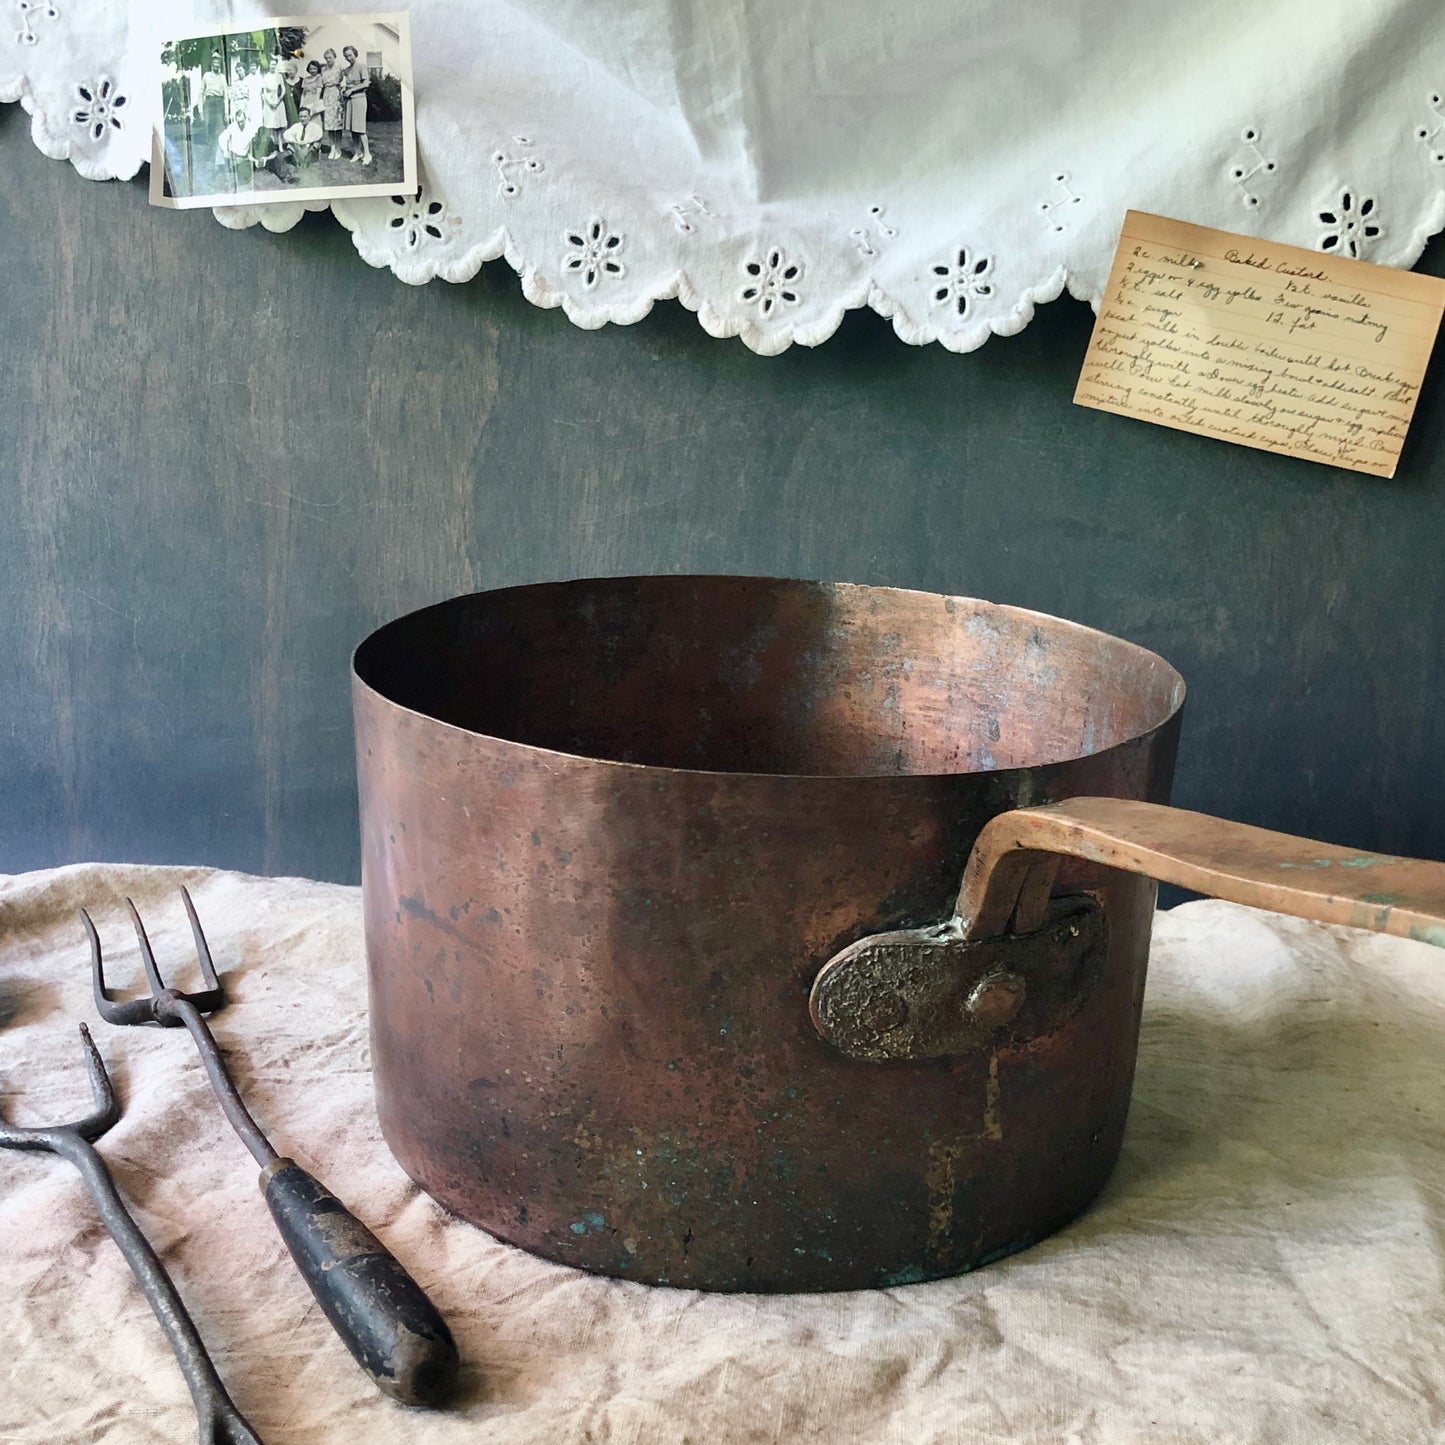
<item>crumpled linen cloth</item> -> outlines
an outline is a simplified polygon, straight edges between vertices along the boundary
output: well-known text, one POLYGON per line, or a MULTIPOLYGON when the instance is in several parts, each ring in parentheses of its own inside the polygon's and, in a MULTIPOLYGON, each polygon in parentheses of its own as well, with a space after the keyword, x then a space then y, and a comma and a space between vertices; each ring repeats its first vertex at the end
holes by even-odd
MULTIPOLYGON (((76 1024, 88 1020, 124 1103, 124 1117, 98 1145, 186 1301, 233 1397, 267 1442, 517 1442, 836 1442, 1094 1445, 1098 1442, 1390 1442, 1445 1441, 1445 1067, 1445 954, 1426 946, 1200 901, 1157 916, 1134 1101, 1122 1160, 1100 1203, 1082 1219, 1037 1247, 955 1281, 830 1296, 713 1296, 595 1278, 530 1257, 447 1215, 405 1178, 380 1139, 371 1100, 359 890, 193 869, 88 865, 0 879, 0 1105, 17 1124, 72 1119, 90 1107, 76 1024), (448 1412, 411 1412, 379 1396, 338 1342, 287 1257, 256 1189, 256 1169, 220 1115, 184 1032, 109 1027, 94 1017, 79 905, 94 914, 116 983, 139 983, 139 959, 120 898, 135 898, 165 971, 183 988, 196 974, 177 887, 189 884, 232 1000, 213 1022, 247 1099, 276 1144, 337 1190, 410 1268, 452 1323, 465 1363, 460 1399, 448 1412)), ((51 1156, 0 1151, 0 1441, 186 1442, 197 1438, 189 1397, 154 1319, 71 1167, 51 1156)))
MULTIPOLYGON (((849 309, 867 306, 889 318, 903 341, 970 352, 992 335, 1014 334, 1063 289, 1097 304, 1127 208, 1290 243, 1409 266, 1445 222, 1445 8, 1436 0, 1032 0, 890 0, 794 0, 790 5, 663 0, 410 0, 421 192, 335 201, 362 259, 411 283, 470 280, 484 262, 502 257, 519 273, 525 296, 586 328, 639 321, 659 298, 678 297, 712 336, 737 336, 762 355, 826 341, 849 309)), ((149 159, 161 40, 334 12, 337 0, 12 0, 0 5, 0 97, 26 106, 37 146, 94 179, 131 176, 149 159)), ((224 224, 285 230, 326 201, 223 206, 224 224)))

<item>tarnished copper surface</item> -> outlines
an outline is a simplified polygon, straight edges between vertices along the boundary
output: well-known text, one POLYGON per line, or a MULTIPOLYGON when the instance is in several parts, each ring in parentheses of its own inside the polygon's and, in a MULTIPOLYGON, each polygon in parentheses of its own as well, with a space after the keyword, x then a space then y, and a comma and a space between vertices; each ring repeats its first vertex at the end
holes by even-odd
POLYGON ((1072 860, 1062 866, 1059 891, 1093 891, 1107 911, 1107 958, 1056 1032, 922 1062, 876 1063, 845 1057, 814 1031, 807 996, 821 965, 865 934, 929 925, 948 916, 974 839, 987 819, 1013 808, 1087 793, 1162 800, 1168 792, 1183 688, 1176 672, 1147 651, 1066 622, 988 603, 877 588, 729 578, 642 578, 541 585, 461 598, 385 626, 357 651, 355 689, 374 1058, 382 1130, 404 1168, 443 1204, 505 1239, 562 1262, 638 1280, 721 1289, 820 1289, 895 1284, 958 1272, 1029 1244, 1084 1209, 1106 1179, 1120 1145, 1133 1069, 1153 883, 1072 860))
POLYGON ((1179 809, 1114 798, 1076 798, 1068 802, 1018 811, 987 825, 968 863, 957 907, 960 931, 973 938, 990 939, 1017 913, 1021 897, 1054 874, 1063 855, 1081 858, 1250 906, 1387 933, 1445 947, 1445 862, 1370 854, 1179 809))

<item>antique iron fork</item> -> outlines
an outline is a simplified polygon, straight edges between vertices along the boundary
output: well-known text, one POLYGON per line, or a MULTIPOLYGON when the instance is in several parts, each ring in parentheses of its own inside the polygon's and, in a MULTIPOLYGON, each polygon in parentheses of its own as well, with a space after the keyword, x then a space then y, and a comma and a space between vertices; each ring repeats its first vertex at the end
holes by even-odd
POLYGON ((105 1163, 91 1143, 120 1119, 121 1109, 103 1062, 84 1023, 80 1027, 95 1110, 75 1123, 38 1127, 19 1127, 0 1120, 0 1147, 55 1153, 69 1161, 80 1172, 101 1217, 137 1279, 168 1338, 191 1393, 199 1421, 200 1445, 261 1445, 261 1441, 231 1401, 171 1279, 130 1214, 105 1163))
POLYGON ((277 1226, 300 1271, 334 1329, 380 1390, 406 1404, 439 1404, 455 1383, 459 1359, 451 1333, 432 1302, 384 1245, 312 1175, 274 1149, 242 1101, 204 1016, 225 1006, 226 998, 191 898, 185 887, 181 889, 206 989, 188 994, 163 984, 143 923, 130 899, 125 899, 139 944, 151 996, 123 1002, 111 999, 106 991, 99 935, 87 911, 80 911, 90 941, 95 1002, 102 1017, 113 1024, 183 1026, 190 1032, 224 1113, 261 1168, 260 1186, 277 1226))

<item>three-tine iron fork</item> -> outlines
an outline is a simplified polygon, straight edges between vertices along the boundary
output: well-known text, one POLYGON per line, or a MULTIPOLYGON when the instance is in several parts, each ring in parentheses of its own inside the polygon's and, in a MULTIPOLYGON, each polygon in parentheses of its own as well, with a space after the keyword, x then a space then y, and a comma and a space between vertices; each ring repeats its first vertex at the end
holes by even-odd
POLYGON ((106 991, 99 935, 87 911, 80 911, 90 941, 95 1002, 102 1017, 113 1024, 183 1026, 190 1032, 223 1111, 261 1168, 260 1186, 282 1237, 318 1303, 350 1351, 381 1391, 407 1404, 437 1405, 451 1392, 459 1362, 452 1334, 432 1302, 385 1246, 313 1176, 272 1147, 240 1097, 204 1016, 223 1007, 226 999, 189 892, 181 888, 206 989, 188 994, 163 983, 144 926, 131 900, 125 899, 137 936, 150 996, 129 1001, 112 1000, 106 991))

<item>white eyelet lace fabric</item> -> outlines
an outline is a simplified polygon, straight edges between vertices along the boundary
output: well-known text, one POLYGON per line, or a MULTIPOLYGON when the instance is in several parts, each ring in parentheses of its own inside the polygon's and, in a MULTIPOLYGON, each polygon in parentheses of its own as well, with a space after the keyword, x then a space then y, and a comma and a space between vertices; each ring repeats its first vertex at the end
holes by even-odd
MULTIPOLYGON (((934 0, 795 0, 785 8, 748 0, 414 0, 410 7, 421 189, 417 194, 332 201, 362 258, 410 283, 469 280, 485 261, 506 257, 529 299, 587 328, 639 321, 658 299, 677 297, 713 336, 736 336, 764 355, 828 339, 847 310, 868 305, 890 319, 903 341, 971 351, 993 334, 1014 334, 1063 289, 1097 304, 1128 207, 1396 266, 1410 266, 1445 221, 1445 6, 1438 0, 1197 0, 1189 5, 1143 0, 981 0, 943 7, 934 0)), ((92 179, 131 178, 148 159, 159 37, 264 24, 273 17, 334 12, 337 4, 292 0, 270 6, 207 0, 125 6, 113 0, 0 0, 0 97, 25 105, 38 148, 92 179)), ((289 230, 308 207, 283 203, 218 208, 223 225, 289 230)))

